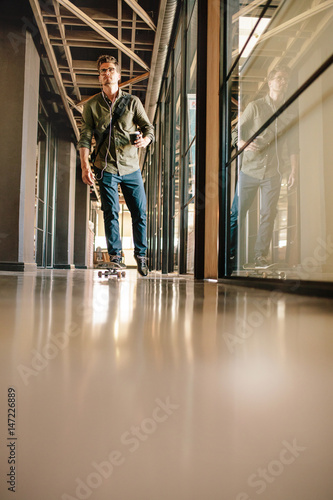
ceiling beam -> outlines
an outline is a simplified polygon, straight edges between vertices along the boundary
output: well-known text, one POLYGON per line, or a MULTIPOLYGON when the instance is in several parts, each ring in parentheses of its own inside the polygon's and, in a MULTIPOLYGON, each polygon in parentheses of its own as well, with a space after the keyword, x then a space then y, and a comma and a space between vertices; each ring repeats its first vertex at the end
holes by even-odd
MULTIPOLYGON (((124 82, 120 82, 119 85, 120 88, 135 84, 148 78, 149 78, 149 72, 146 72, 131 79, 124 82)), ((94 95, 87 98, 83 99, 78 103, 74 106, 79 110, 80 106, 87 102, 89 100, 97 94, 94 94, 94 95)))
POLYGON ((143 67, 147 71, 149 71, 149 68, 146 63, 131 50, 126 47, 125 45, 103 28, 96 22, 88 16, 80 9, 76 7, 73 3, 68 0, 56 0, 58 2, 83 21, 85 22, 85 24, 94 30, 107 40, 113 45, 119 49, 138 64, 143 67))
MULTIPOLYGON (((117 15, 113 15, 108 9, 103 9, 103 11, 96 10, 96 8, 90 8, 81 6, 81 9, 87 16, 102 25, 105 22, 110 22, 117 23, 118 19, 117 15)), ((63 19, 72 22, 77 20, 77 17, 71 12, 61 6, 61 15, 63 19)), ((50 22, 54 18, 54 14, 46 9, 42 8, 43 16, 46 19, 50 22)), ((124 23, 131 23, 131 17, 124 16, 121 20, 123 24, 124 23)), ((140 19, 138 22, 141 26, 147 29, 146 23, 140 19)))
POLYGON ((150 73, 148 72, 145 73, 140 75, 139 75, 119 84, 120 87, 125 87, 131 85, 133 85, 144 80, 149 78, 150 73))
POLYGON ((80 134, 78 129, 77 124, 72 111, 69 105, 67 98, 67 93, 63 84, 60 72, 59 73, 57 60, 52 46, 50 43, 46 26, 43 21, 40 5, 38 0, 29 0, 31 7, 43 41, 48 57, 60 94, 61 98, 77 139, 79 139, 80 134))
POLYGON ((320 4, 305 11, 299 15, 294 17, 274 28, 261 35, 257 43, 261 43, 267 39, 271 38, 271 37, 281 33, 286 30, 288 30, 292 27, 299 23, 304 21, 321 12, 333 6, 333 0, 329 0, 320 4))
POLYGON ((256 8, 261 4, 262 4, 262 0, 253 0, 250 4, 242 8, 236 13, 232 16, 232 22, 234 22, 238 20, 241 17, 247 16, 249 14, 256 8))
POLYGON ((71 53, 70 49, 67 43, 65 29, 62 23, 60 12, 60 8, 58 3, 56 3, 56 0, 53 0, 53 5, 55 12, 57 20, 59 30, 61 37, 67 63, 71 76, 73 83, 74 91, 76 95, 78 100, 82 100, 81 99, 80 91, 76 81, 76 76, 73 69, 71 53))
MULTIPOLYGON (((117 35, 119 40, 122 40, 122 20, 121 22, 122 16, 122 0, 118 0, 118 6, 117 4, 118 12, 117 35)), ((118 50, 118 56, 117 58, 120 68, 122 67, 122 54, 120 50, 118 50)), ((132 63, 133 60, 131 58, 130 62, 132 63)))
MULTIPOLYGON (((132 24, 133 28, 131 34, 131 48, 133 51, 135 47, 136 37, 136 26, 137 16, 136 12, 133 11, 133 22, 132 24)), ((132 79, 133 75, 133 61, 130 61, 130 76, 132 79)), ((132 86, 130 83, 129 90, 131 94, 132 92, 132 86)))
POLYGON ((136 0, 124 0, 133 10, 153 31, 156 31, 156 27, 152 20, 145 10, 140 6, 136 0))
MULTIPOLYGON (((67 39, 68 45, 71 47, 83 47, 84 49, 91 48, 102 50, 106 49, 104 50, 110 49, 110 46, 100 41, 90 41, 92 42, 82 40, 82 41, 77 40, 73 40, 73 41, 67 39)), ((153 49, 151 47, 143 46, 140 44, 141 45, 137 46, 137 50, 148 52, 152 52, 153 49)), ((52 46, 62 46, 62 43, 60 39, 55 40, 52 36, 51 42, 52 46)))
MULTIPOLYGON (((67 95, 67 99, 70 105, 75 109, 81 114, 82 114, 83 108, 83 107, 77 104, 68 96, 67 95)), ((82 100, 82 97, 81 98, 82 100)))
MULTIPOLYGON (((70 16, 64 17, 62 14, 62 22, 64 26, 87 26, 84 22, 77 18, 73 16, 69 17, 70 16)), ((118 25, 118 20, 116 21, 97 21, 99 25, 105 28, 113 29, 117 29, 118 25)), ((57 22, 55 16, 43 15, 43 18, 46 25, 57 25, 57 22)), ((122 30, 132 30, 132 20, 122 19, 122 30)), ((136 24, 136 30, 141 31, 145 31, 147 34, 147 26, 142 22, 140 22, 140 25, 136 24)))

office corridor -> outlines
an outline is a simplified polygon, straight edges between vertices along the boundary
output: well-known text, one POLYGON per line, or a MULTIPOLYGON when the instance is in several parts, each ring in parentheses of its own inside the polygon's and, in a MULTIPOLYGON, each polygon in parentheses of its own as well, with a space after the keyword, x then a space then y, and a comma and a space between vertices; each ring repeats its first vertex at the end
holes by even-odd
POLYGON ((188 277, 164 277, 152 274, 146 279, 138 277, 135 270, 128 270, 126 280, 99 279, 96 270, 42 270, 32 273, 0 273, 1 335, 1 500, 68 500, 79 499, 104 500, 327 500, 333 499, 333 397, 333 316, 332 299, 315 298, 229 286, 214 282, 198 282, 188 277))

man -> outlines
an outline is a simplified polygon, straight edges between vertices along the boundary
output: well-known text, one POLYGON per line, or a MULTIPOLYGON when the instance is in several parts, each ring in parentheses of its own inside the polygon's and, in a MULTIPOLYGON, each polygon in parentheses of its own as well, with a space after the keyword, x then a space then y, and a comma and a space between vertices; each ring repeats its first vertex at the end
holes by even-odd
MULTIPOLYGON (((245 148, 242 154, 242 165, 231 210, 230 225, 230 243, 231 269, 236 268, 235 264, 237 249, 237 242, 238 222, 241 226, 259 188, 261 193, 260 222, 254 249, 255 267, 264 267, 268 265, 267 257, 273 231, 281 185, 285 152, 289 153, 291 170, 288 181, 289 188, 295 185, 298 165, 298 139, 295 125, 297 116, 288 108, 252 142, 245 148)), ((241 116, 238 125, 232 134, 233 145, 242 148, 246 143, 275 112, 284 103, 289 81, 290 69, 285 66, 280 66, 271 71, 268 76, 269 95, 248 104, 241 116)))
POLYGON ((98 152, 94 166, 95 176, 99 183, 105 230, 108 251, 111 263, 116 266, 126 267, 121 262, 122 248, 119 230, 119 205, 118 184, 121 187, 126 204, 130 211, 132 220, 134 247, 134 256, 137 262, 138 272, 145 277, 148 273, 146 253, 147 249, 146 222, 146 198, 138 158, 138 148, 146 148, 154 139, 154 127, 149 121, 141 102, 136 96, 131 96, 119 89, 120 68, 116 59, 107 55, 103 55, 98 58, 97 65, 102 91, 87 102, 84 107, 82 118, 81 134, 79 144, 83 183, 93 185, 94 177, 90 167, 89 159, 92 137, 96 138, 96 148, 98 152), (135 142, 131 144, 130 135, 138 130, 139 127, 140 131, 135 142))

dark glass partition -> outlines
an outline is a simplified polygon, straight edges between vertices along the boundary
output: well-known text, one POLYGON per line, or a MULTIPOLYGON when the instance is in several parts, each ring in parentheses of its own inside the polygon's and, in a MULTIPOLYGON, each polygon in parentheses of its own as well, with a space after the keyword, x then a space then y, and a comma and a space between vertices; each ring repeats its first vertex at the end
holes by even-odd
POLYGON ((331 142, 333 107, 333 70, 332 66, 333 28, 333 6, 331 2, 295 1, 240 2, 231 0, 223 3, 222 84, 222 140, 224 144, 221 167, 225 172, 227 194, 223 200, 223 210, 227 214, 225 230, 221 237, 225 238, 227 251, 224 274, 231 276, 265 277, 333 281, 333 200, 330 194, 333 184, 331 142))

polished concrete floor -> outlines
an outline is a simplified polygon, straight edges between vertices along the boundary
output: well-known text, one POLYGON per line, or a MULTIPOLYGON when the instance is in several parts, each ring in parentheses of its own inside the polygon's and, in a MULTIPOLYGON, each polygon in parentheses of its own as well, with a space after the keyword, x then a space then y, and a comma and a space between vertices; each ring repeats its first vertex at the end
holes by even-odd
POLYGON ((95 270, 45 271, 33 273, 0 273, 1 363, 1 406, 0 499, 31 500, 232 500, 333 500, 333 303, 331 299, 315 298, 229 286, 214 282, 197 282, 190 278, 150 276, 143 279, 132 269, 122 281, 99 279, 95 270))

